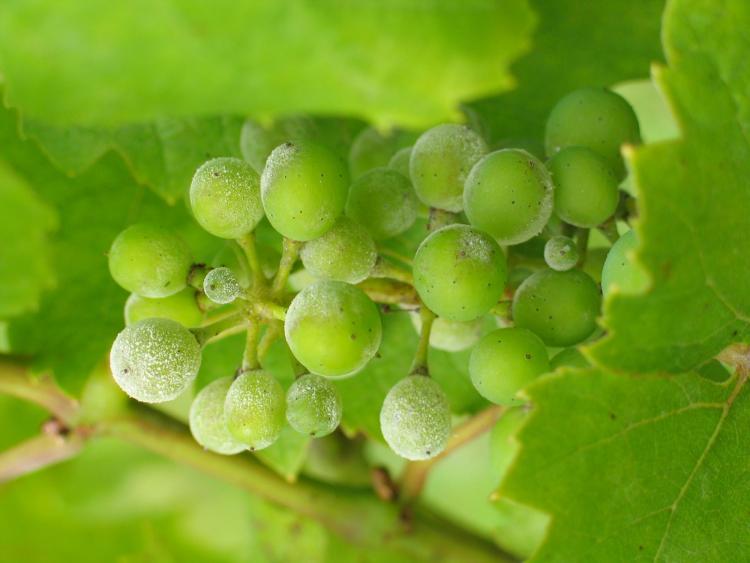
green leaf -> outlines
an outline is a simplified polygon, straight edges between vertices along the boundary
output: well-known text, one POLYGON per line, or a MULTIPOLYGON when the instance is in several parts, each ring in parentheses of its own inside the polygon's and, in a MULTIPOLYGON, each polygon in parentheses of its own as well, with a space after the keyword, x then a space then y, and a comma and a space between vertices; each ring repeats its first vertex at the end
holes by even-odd
POLYGON ((551 514, 547 538, 533 560, 590 561, 736 561, 750 558, 746 508, 750 502, 750 482, 747 463, 750 447, 741 437, 750 423, 750 389, 743 378, 734 377, 721 385, 694 374, 675 376, 626 376, 593 370, 561 371, 545 377, 527 389, 535 409, 518 435, 522 449, 501 487, 500 494, 551 514))
POLYGON ((37 308, 41 293, 53 285, 54 277, 50 263, 51 259, 48 238, 49 231, 55 227, 56 221, 54 211, 41 201, 26 182, 7 164, 2 160, 3 154, 0 155, 0 247, 0 319, 6 319, 37 308))
POLYGON ((265 115, 303 113, 359 115, 382 125, 400 123, 419 127, 456 116, 457 102, 512 87, 507 66, 527 48, 533 17, 524 0, 468 0, 458 3, 448 0, 395 1, 367 0, 345 5, 336 0, 244 1, 221 0, 209 4, 197 0, 155 1, 138 0, 121 5, 99 0, 82 4, 44 0, 33 3, 5 2, 0 8, 0 58, 7 86, 7 100, 26 115, 48 122, 82 125, 106 125, 150 121, 165 115, 179 116, 227 113, 265 115))
POLYGON ((664 2, 660 0, 637 2, 629 0, 608 0, 604 2, 581 2, 577 0, 531 0, 531 4, 538 16, 539 24, 533 38, 534 49, 512 66, 519 87, 510 92, 470 105, 478 114, 493 144, 503 146, 520 144, 538 154, 543 153, 542 143, 544 126, 549 111, 562 96, 577 88, 591 86, 607 86, 629 79, 646 77, 652 61, 660 59, 660 20, 664 2))
POLYGON ((642 295, 615 294, 606 300, 604 324, 611 334, 591 349, 595 361, 612 368, 637 372, 653 370, 684 371, 705 362, 731 342, 746 340, 750 334, 750 262, 744 256, 750 224, 750 203, 747 180, 750 175, 750 144, 747 133, 750 122, 750 91, 747 76, 735 71, 745 62, 743 27, 750 24, 750 12, 744 2, 724 2, 733 14, 731 18, 713 2, 706 0, 675 1, 665 17, 665 46, 669 67, 658 71, 656 77, 671 104, 682 132, 682 140, 643 146, 630 153, 640 217, 636 227, 640 244, 635 257, 651 277, 651 287, 642 295))

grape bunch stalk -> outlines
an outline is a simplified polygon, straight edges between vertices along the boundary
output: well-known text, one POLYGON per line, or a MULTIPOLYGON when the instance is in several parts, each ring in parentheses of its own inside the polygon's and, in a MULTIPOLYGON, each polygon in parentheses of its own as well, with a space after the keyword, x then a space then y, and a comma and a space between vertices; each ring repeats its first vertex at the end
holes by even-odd
POLYGON ((142 223, 129 226, 112 242, 108 263, 113 280, 131 293, 125 307, 126 327, 116 337, 110 355, 112 377, 131 398, 154 404, 175 399, 194 384, 205 346, 230 334, 245 333, 246 346, 235 370, 201 388, 192 402, 189 418, 192 435, 206 449, 225 455, 266 448, 276 441, 285 425, 309 437, 323 437, 338 429, 344 408, 335 380, 357 376, 380 351, 383 329, 380 316, 387 311, 409 314, 419 335, 412 366, 388 392, 379 411, 383 438, 396 454, 412 461, 439 456, 451 438, 452 414, 447 394, 430 375, 428 348, 452 351, 471 349, 468 374, 478 393, 490 402, 512 408, 525 404, 523 388, 541 375, 563 365, 585 365, 587 361, 575 346, 601 336, 597 326, 603 293, 635 291, 649 282, 634 260, 635 230, 617 239, 634 215, 631 198, 618 188, 626 173, 620 147, 640 141, 636 114, 623 98, 605 89, 587 88, 568 94, 553 108, 546 125, 546 163, 524 149, 490 146, 475 130, 463 125, 444 123, 422 133, 411 146, 388 146, 380 132, 367 128, 352 145, 348 164, 312 135, 275 136, 250 121, 243 130, 241 144, 245 158, 212 158, 196 170, 189 191, 190 208, 197 223, 211 235, 226 240, 234 252, 214 267, 194 262, 186 242, 166 226, 142 223), (296 379, 287 390, 260 362, 276 339, 283 339, 294 359, 296 379), (402 256, 387 243, 417 228, 423 238, 413 256, 402 256), (613 245, 602 266, 588 250, 590 233, 613 245), (257 238, 260 223, 271 227, 281 242, 280 255, 257 238), (289 282, 295 270, 303 274, 294 285, 289 282), (269 139, 279 143, 270 151, 269 139))

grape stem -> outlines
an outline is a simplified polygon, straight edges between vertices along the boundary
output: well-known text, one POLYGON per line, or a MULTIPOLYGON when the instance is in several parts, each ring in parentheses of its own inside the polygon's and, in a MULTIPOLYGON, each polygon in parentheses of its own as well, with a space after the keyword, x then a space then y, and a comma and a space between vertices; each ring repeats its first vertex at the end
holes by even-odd
POLYGON ((370 278, 387 278, 396 280, 408 284, 413 285, 413 277, 411 271, 405 269, 387 261, 380 255, 370 273, 370 278))
POLYGON ((191 331, 200 345, 204 346, 209 343, 240 332, 246 329, 248 325, 248 320, 243 312, 239 312, 224 318, 223 318, 201 327, 191 329, 191 331))
POLYGON ((0 453, 0 483, 2 483, 74 457, 82 450, 85 439, 84 433, 74 432, 44 432, 17 445, 5 451, 0 453))
POLYGON ((420 319, 421 323, 420 336, 418 344, 410 372, 411 375, 418 375, 429 376, 428 359, 429 342, 433 323, 436 317, 434 313, 422 303, 420 310, 420 319))
POLYGON ((272 282, 271 293, 272 298, 277 299, 281 296, 286 285, 289 276, 293 267, 297 260, 302 244, 301 242, 292 240, 285 237, 283 241, 282 254, 277 272, 272 282))
POLYGON ((373 301, 383 304, 396 305, 402 305, 413 309, 418 307, 420 303, 416 290, 409 284, 393 280, 382 278, 372 278, 359 283, 358 287, 364 291, 373 301))
POLYGON ((283 332, 282 325, 278 322, 270 322, 265 332, 258 343, 257 348, 257 356, 261 361, 267 355, 272 345, 275 341, 283 332))
POLYGON ((247 371, 257 369, 259 368, 259 359, 257 346, 261 326, 257 319, 251 319, 247 327, 246 336, 246 345, 243 353, 242 366, 242 371, 247 371))
POLYGON ((417 499, 425 484, 430 471, 439 461, 492 428, 499 419, 503 412, 503 407, 494 405, 481 411, 465 421, 454 429, 446 447, 439 455, 427 460, 408 462, 401 476, 399 491, 399 500, 404 505, 410 505, 417 499))
POLYGON ((443 227, 456 223, 458 219, 458 215, 455 213, 440 209, 430 207, 427 227, 427 231, 432 232, 438 230, 443 227))
POLYGON ((245 259, 249 267, 252 277, 253 283, 253 287, 257 289, 264 287, 266 282, 257 252, 256 239, 254 232, 249 232, 241 238, 236 240, 244 252, 245 259))
POLYGON ((611 244, 614 244, 619 238, 619 234, 617 229, 615 220, 613 218, 608 220, 596 228, 608 239, 611 244))
POLYGON ((378 253, 383 256, 396 260, 410 267, 413 263, 413 259, 401 254, 387 247, 381 247, 378 249, 378 253))
POLYGON ((583 228, 577 229, 576 242, 577 249, 579 257, 577 264, 579 266, 585 263, 585 261, 587 254, 590 230, 583 228))
MULTIPOLYGON (((467 532, 417 507, 408 528, 399 516, 399 506, 381 501, 372 491, 334 488, 303 477, 295 483, 290 483, 260 463, 250 454, 223 456, 206 451, 193 440, 186 426, 146 405, 129 403, 119 413, 106 415, 86 427, 71 427, 65 435, 74 435, 66 449, 57 441, 44 438, 19 446, 0 456, 0 474, 13 476, 61 461, 77 453, 82 445, 101 436, 109 436, 133 444, 236 486, 271 502, 318 521, 332 532, 364 550, 387 549, 409 560, 433 560, 448 563, 488 563, 492 562, 509 563, 517 560, 489 542, 467 532)), ((22 366, 0 361, 0 391, 49 407, 52 413, 73 422, 78 419, 78 405, 47 378, 41 386, 22 366)))
POLYGON ((287 310, 285 307, 276 303, 268 301, 255 301, 252 306, 255 313, 264 319, 269 320, 278 320, 283 322, 286 318, 287 310))

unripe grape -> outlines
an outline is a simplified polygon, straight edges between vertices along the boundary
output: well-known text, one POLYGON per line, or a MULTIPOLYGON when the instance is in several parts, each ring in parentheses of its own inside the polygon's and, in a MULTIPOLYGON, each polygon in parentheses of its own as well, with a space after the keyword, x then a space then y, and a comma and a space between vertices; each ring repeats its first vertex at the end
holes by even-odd
POLYGON ((550 367, 546 348, 538 336, 528 330, 521 328, 501 328, 484 336, 473 350, 470 357, 469 370, 472 382, 481 395, 493 403, 509 406, 521 404, 525 402, 516 396, 518 391, 540 375, 549 371, 550 367))
POLYGON ((398 149, 412 143, 415 137, 413 133, 401 130, 394 130, 382 133, 373 127, 366 127, 356 137, 351 145, 348 158, 351 176, 355 179, 370 170, 387 165, 390 159, 398 149))
MULTIPOLYGON (((429 344, 434 348, 451 352, 455 352, 467 349, 474 345, 481 337, 484 321, 482 318, 467 322, 453 321, 441 317, 437 317, 433 321, 431 328, 429 344)), ((421 318, 419 313, 411 312, 410 316, 413 325, 419 334, 421 330, 421 318)))
POLYGON ((409 146, 398 150, 388 162, 388 168, 392 169, 401 174, 406 178, 410 180, 410 172, 409 168, 411 155, 413 147, 409 146))
POLYGON ((648 286, 649 280, 647 274, 633 261, 633 254, 638 243, 635 231, 630 230, 618 239, 609 251, 602 270, 602 288, 605 296, 614 290, 624 293, 637 293, 643 291, 648 286))
POLYGON ((359 283, 368 277, 377 259, 377 251, 375 243, 371 235, 363 226, 347 217, 341 217, 329 231, 320 237, 304 244, 300 253, 301 260, 306 269, 317 278, 327 279, 347 282, 353 284, 359 283))
POLYGON ((548 166, 555 185, 554 206, 557 215, 566 222, 579 227, 592 228, 610 218, 616 209, 619 199, 617 179, 605 159, 586 147, 569 147, 563 149, 550 159, 548 166))
POLYGON ((365 173, 351 184, 346 206, 346 214, 355 221, 363 225, 377 241, 398 235, 411 227, 416 219, 418 202, 413 189, 407 178, 395 171, 388 168, 376 168, 365 173))
POLYGON ((212 301, 219 304, 224 304, 231 303, 242 294, 242 289, 236 276, 230 268, 224 267, 220 267, 210 270, 204 279, 203 287, 205 295, 212 301))
POLYGON ((554 270, 561 271, 566 271, 575 267, 579 259, 579 255, 575 242, 568 237, 560 235, 551 237, 544 246, 544 258, 548 266, 554 270))
POLYGON ((290 348, 297 360, 313 373, 330 377, 350 375, 362 369, 376 353, 381 342, 382 328, 378 309, 365 293, 357 287, 338 281, 318 281, 299 292, 290 305, 285 319, 285 335, 290 348))
POLYGON ((168 297, 186 288, 187 278, 192 262, 189 250, 181 238, 169 229, 151 224, 135 224, 122 231, 112 243, 108 256, 109 268, 112 278, 123 288, 144 297, 157 298, 168 297))
POLYGON ((553 205, 553 185, 546 169, 540 161, 526 151, 515 149, 505 149, 488 154, 473 166, 467 179, 463 196, 464 208, 470 223, 474 226, 487 232, 503 245, 512 245, 526 241, 539 234, 550 217, 553 205))
POLYGON ((227 393, 233 382, 233 377, 224 377, 211 382, 198 393, 192 403, 189 415, 189 424, 192 435, 201 446, 211 451, 221 454, 230 455, 238 453, 244 450, 245 446, 239 442, 229 433, 224 412, 227 393))
POLYGON ((503 292, 507 274, 505 258, 498 244, 486 234, 469 226, 456 224, 445 227, 433 233, 423 241, 416 253, 413 266, 414 286, 423 302, 440 317, 455 321, 470 321, 484 315, 496 304, 503 292))
POLYGON ((455 212, 462 211, 464 184, 470 171, 475 164, 488 150, 486 144, 480 135, 467 126, 454 124, 443 124, 432 128, 421 135, 413 147, 410 160, 409 177, 419 198, 428 206, 455 212))
POLYGON ((621 145, 628 143, 636 143, 640 141, 639 125, 634 111, 625 99, 617 94, 602 88, 584 88, 570 93, 561 99, 554 107, 547 120, 545 136, 546 154, 551 157, 563 148, 571 146, 582 146, 593 150, 605 159, 617 177, 622 178, 625 174, 624 164, 620 153, 621 145))
POLYGON ((141 402, 156 403, 172 400, 182 393, 196 377, 201 362, 201 348, 193 334, 180 324, 170 319, 151 318, 143 320, 127 327, 119 333, 113 344, 110 355, 110 366, 115 381, 128 395, 141 402))
POLYGON ((130 325, 147 318, 164 318, 173 320, 189 328, 198 326, 203 321, 203 314, 196 299, 198 293, 192 288, 186 288, 181 291, 168 297, 157 299, 142 297, 133 293, 127 299, 124 310, 125 324, 130 325))
POLYGON ((274 443, 278 438, 285 421, 285 393, 279 382, 268 371, 256 370, 241 374, 231 385, 227 394, 224 407, 226 426, 233 438, 253 451, 264 449, 274 443))
POLYGON ((383 435, 390 448, 398 455, 409 460, 423 460, 436 456, 444 450, 451 433, 451 414, 447 399, 439 384, 430 378, 419 375, 410 375, 401 380, 391 388, 385 399, 380 412, 380 424, 383 435))
POLYGON ((333 432, 339 425, 342 415, 342 402, 336 387, 325 378, 314 374, 305 374, 296 380, 287 391, 286 400, 286 416, 289 423, 297 432, 315 437, 325 436, 333 432))
POLYGON ((282 235, 293 240, 304 241, 315 239, 329 230, 343 212, 347 197, 349 180, 346 165, 336 156, 327 149, 309 142, 287 142, 274 149, 268 159, 261 178, 261 193, 264 210, 272 226, 282 235))
POLYGON ((587 368, 591 365, 588 361, 578 349, 574 347, 570 347, 562 350, 555 355, 550 361, 550 369, 555 370, 561 367, 582 368, 587 368))
POLYGON ((195 173, 190 188, 190 202, 195 218, 204 229, 215 236, 227 239, 238 239, 255 229, 264 214, 260 196, 260 180, 258 174, 249 163, 237 158, 226 157, 212 159, 203 164, 195 173))
POLYGON ((543 270, 532 275, 523 282, 514 295, 512 310, 512 315, 516 326, 529 329, 540 337, 549 346, 563 347, 577 344, 591 335, 596 327, 596 319, 600 312, 601 298, 599 289, 593 280, 586 274, 579 270, 560 272, 552 270, 543 270))

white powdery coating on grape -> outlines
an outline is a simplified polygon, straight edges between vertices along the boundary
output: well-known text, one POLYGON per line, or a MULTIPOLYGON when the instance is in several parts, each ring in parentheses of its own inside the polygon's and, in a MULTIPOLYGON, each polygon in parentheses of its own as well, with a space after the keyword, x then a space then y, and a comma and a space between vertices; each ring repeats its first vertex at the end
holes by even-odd
POLYGON ((296 380, 287 391, 287 420, 294 429, 301 433, 319 437, 327 435, 334 431, 339 424, 342 416, 342 404, 341 399, 335 386, 322 376, 311 374, 305 374, 296 380))
POLYGON ((130 396, 142 402, 155 403, 171 400, 180 395, 195 378, 200 367, 201 353, 200 346, 192 334, 178 323, 172 320, 155 318, 144 320, 125 328, 116 338, 110 354, 110 365, 113 376, 118 385, 130 396))
POLYGON ((285 171, 294 160, 300 150, 299 144, 288 142, 280 145, 273 150, 266 161, 265 167, 261 176, 261 195, 263 200, 270 196, 277 179, 279 176, 283 176, 285 171))
POLYGON ((204 292, 209 299, 214 302, 220 304, 232 303, 241 293, 242 289, 237 278, 231 269, 224 267, 212 269, 205 277, 203 286, 204 292))
MULTIPOLYGON (((467 322, 453 321, 440 317, 436 317, 433 322, 430 334, 430 346, 443 351, 456 352, 468 349, 480 340, 484 322, 482 318, 467 322)), ((413 325, 418 334, 421 329, 421 319, 419 313, 413 312, 409 313, 413 325)))
POLYGON ((283 390, 278 381, 268 372, 259 370, 242 374, 231 385, 225 401, 225 415, 227 427, 232 436, 253 451, 264 449, 274 443, 281 432, 285 410, 285 398, 283 390))
POLYGON ((303 264, 315 277, 340 281, 355 284, 360 282, 367 278, 375 263, 377 256, 377 250, 374 241, 365 228, 345 217, 341 217, 331 230, 322 236, 306 243, 303 247, 300 254, 303 264))
POLYGON ((437 455, 444 450, 451 433, 451 416, 447 399, 439 384, 426 376, 408 376, 396 384, 389 392, 385 399, 380 414, 381 429, 386 441, 394 452, 408 460, 419 460, 428 459, 437 455))
POLYGON ((194 215, 203 228, 210 233, 222 238, 239 238, 254 229, 264 214, 260 196, 260 177, 249 163, 235 157, 222 157, 207 161, 195 172, 190 189, 190 200, 194 215))
POLYGON ((368 228, 375 239, 386 239, 402 233, 410 228, 415 222, 417 215, 418 202, 415 194, 407 178, 394 170, 387 168, 376 168, 365 173, 351 185, 346 211, 348 215, 368 228))
POLYGON ((191 432, 197 443, 209 450, 220 454, 229 455, 235 454, 244 450, 245 446, 232 437, 227 429, 224 408, 227 393, 233 381, 232 377, 225 377, 212 382, 202 389, 194 399, 190 409, 189 422, 191 432))
POLYGON ((579 256, 575 244, 572 239, 564 236, 556 236, 549 239, 545 245, 544 252, 544 257, 547 265, 551 268, 558 271, 566 271, 572 269, 578 261, 579 256))
POLYGON ((459 233, 457 244, 459 255, 462 259, 466 259, 488 264, 494 260, 497 249, 497 244, 485 234, 470 227, 459 225, 446 228, 455 228, 459 233))

